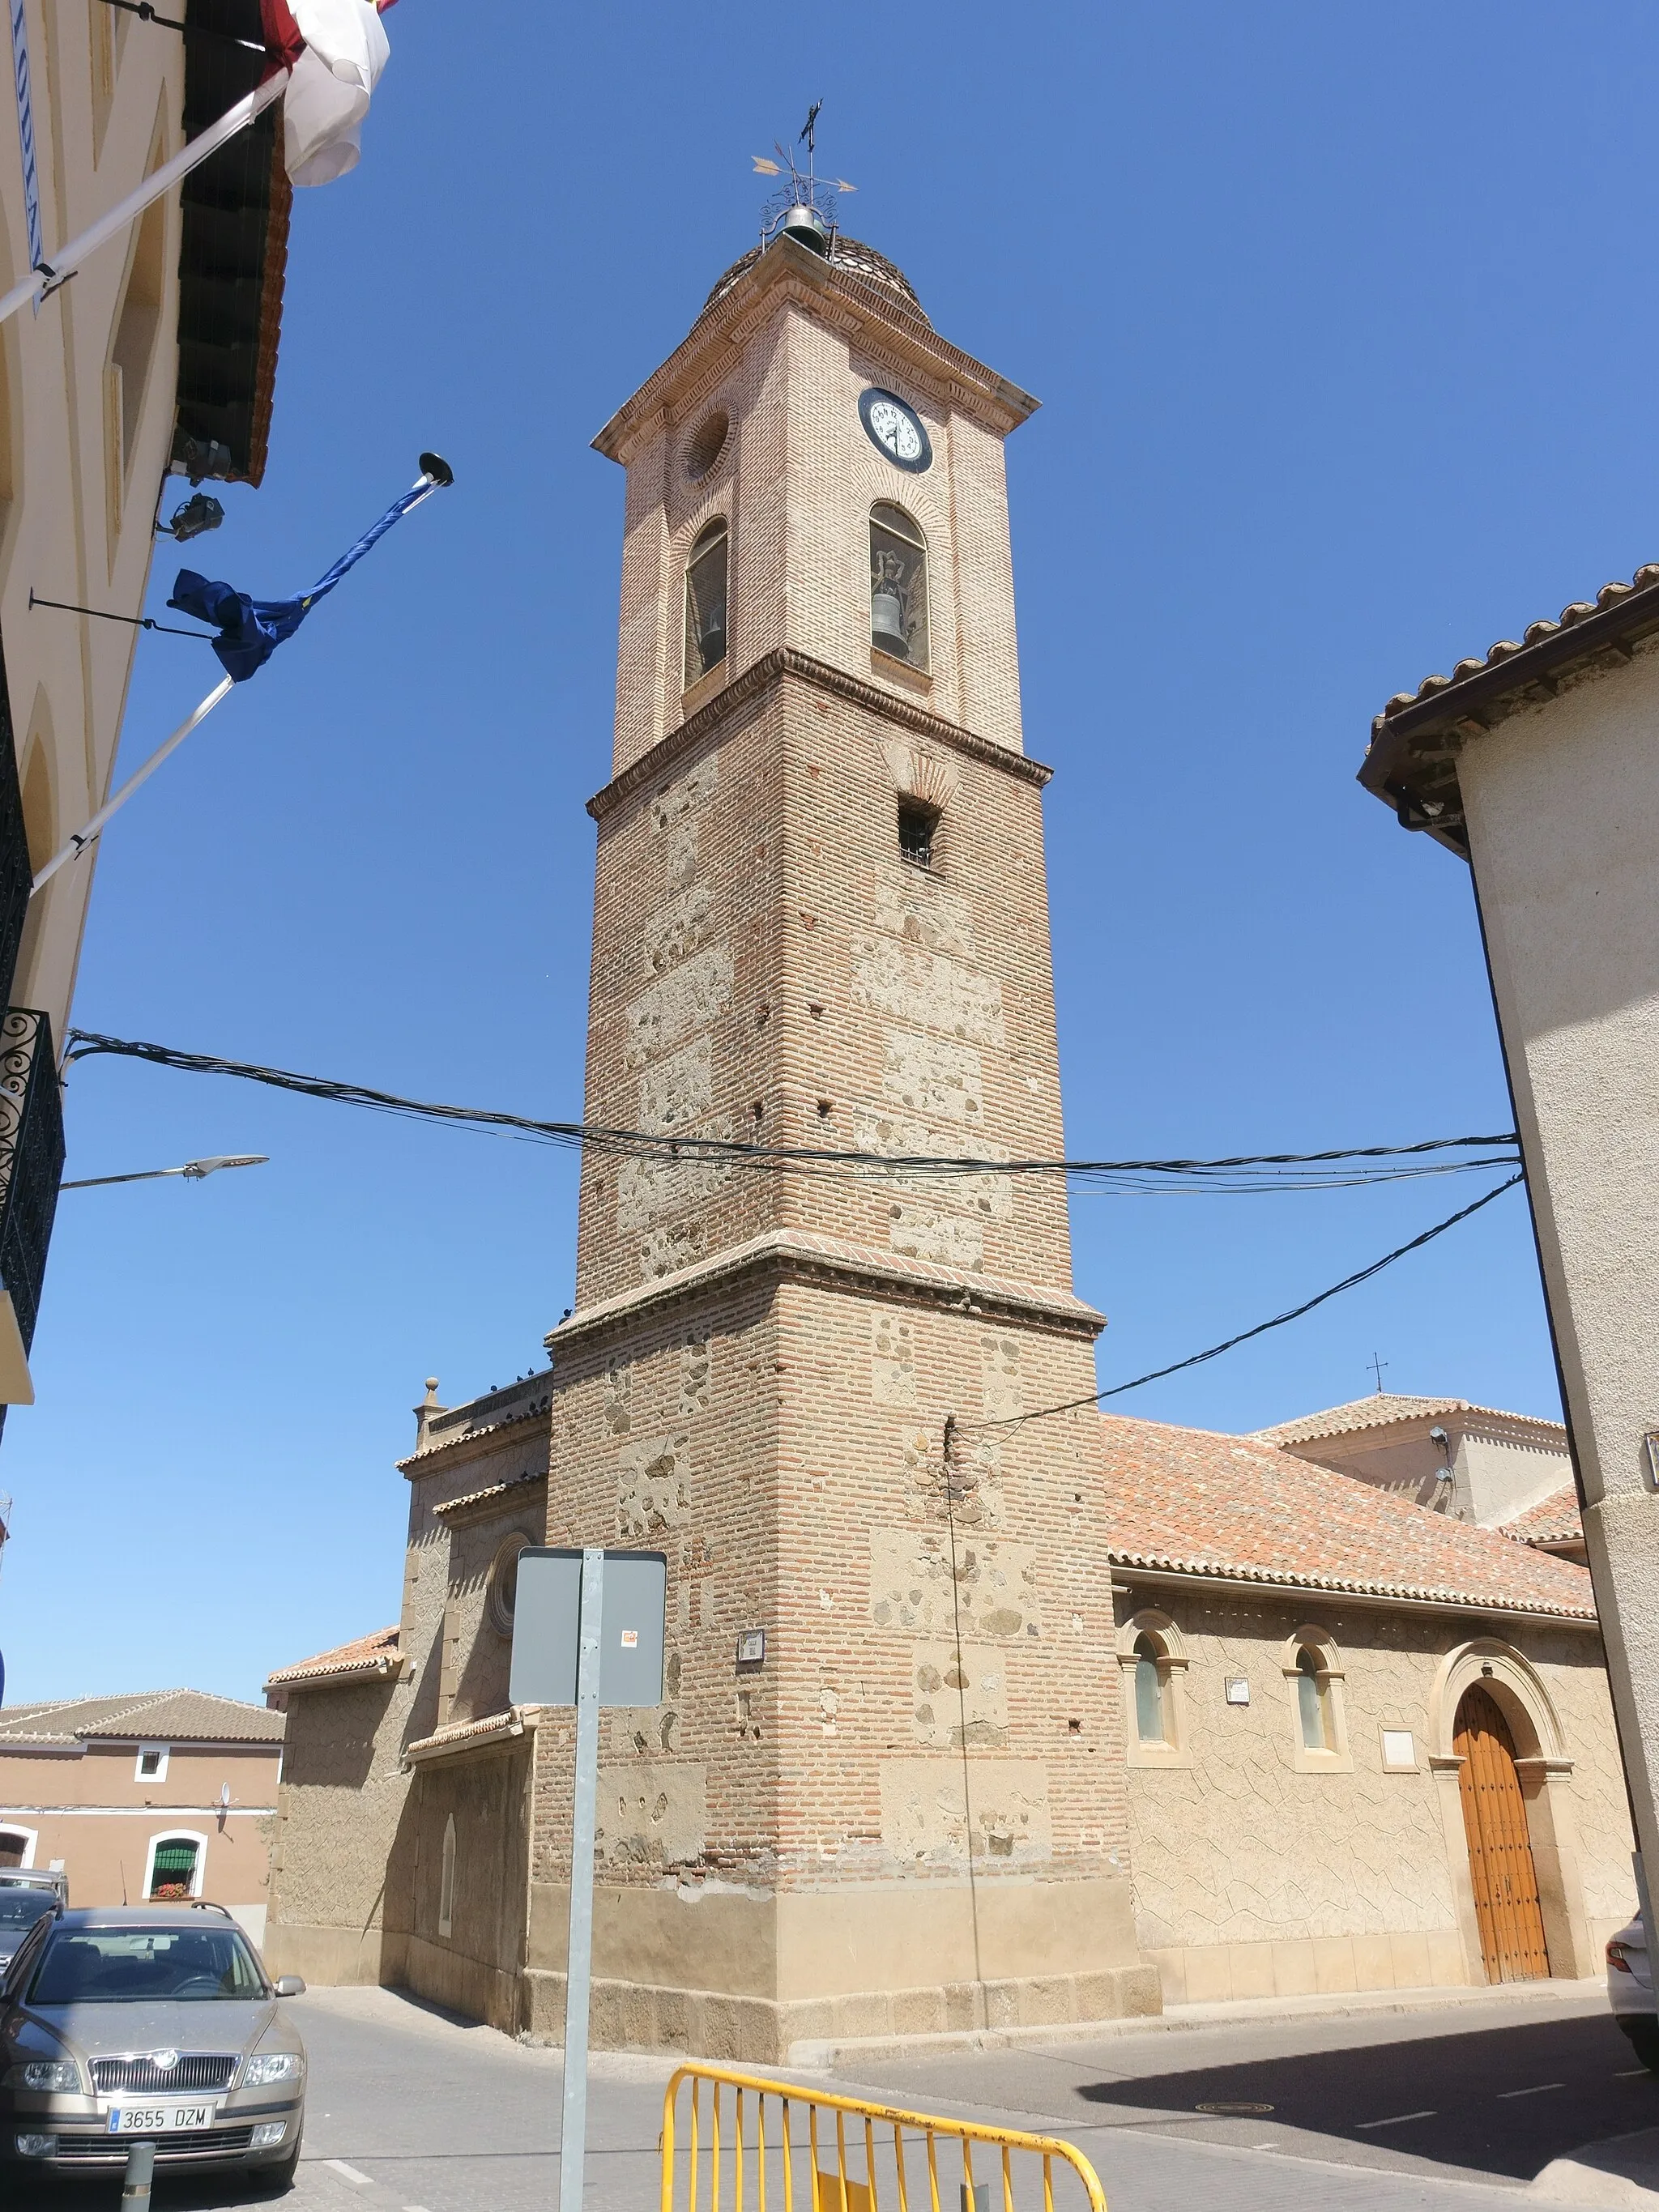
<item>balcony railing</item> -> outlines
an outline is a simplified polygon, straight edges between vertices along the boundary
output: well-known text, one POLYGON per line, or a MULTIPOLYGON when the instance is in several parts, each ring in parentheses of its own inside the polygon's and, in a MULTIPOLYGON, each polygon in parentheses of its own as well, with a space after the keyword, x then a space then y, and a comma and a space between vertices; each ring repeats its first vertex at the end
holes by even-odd
POLYGON ((45 1012, 12 1007, 0 1021, 0 1282, 9 1293, 25 1353, 32 1345, 64 1156, 61 1095, 49 1018, 45 1012))

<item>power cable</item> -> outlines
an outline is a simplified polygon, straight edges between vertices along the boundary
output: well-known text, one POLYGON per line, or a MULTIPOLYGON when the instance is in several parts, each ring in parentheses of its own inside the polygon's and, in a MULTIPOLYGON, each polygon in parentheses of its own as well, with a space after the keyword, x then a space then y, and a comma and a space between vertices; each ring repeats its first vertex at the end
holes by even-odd
POLYGON ((1030 1421, 1092 1406, 1216 1358, 1243 1343, 1301 1317, 1328 1300, 1365 1282, 1397 1261, 1431 1242, 1525 1180, 1524 1172, 1512 1176, 1477 1200, 1363 1269, 1290 1310, 1235 1335, 1209 1349, 1094 1394, 997 1420, 955 1424, 955 1432, 965 1434, 1018 1428, 1030 1421))
POLYGON ((854 1149, 776 1146, 708 1135, 644 1131, 529 1117, 502 1110, 417 1100, 352 1083, 71 1029, 64 1065, 94 1055, 126 1056, 178 1071, 232 1077, 310 1097, 399 1115, 681 1165, 736 1166, 895 1176, 1056 1176, 1129 1188, 1194 1187, 1230 1195, 1245 1190, 1341 1188, 1364 1182, 1515 1164, 1515 1155, 1443 1161, 1429 1156, 1517 1145, 1515 1133, 1424 1140, 1410 1145, 1339 1148, 1304 1154, 1285 1152, 1224 1158, 1104 1161, 888 1153, 854 1149), (1352 1163, 1345 1174, 1279 1175, 1270 1171, 1336 1168, 1352 1163), (1262 1179, 1245 1183, 1221 1180, 1264 1170, 1262 1179))

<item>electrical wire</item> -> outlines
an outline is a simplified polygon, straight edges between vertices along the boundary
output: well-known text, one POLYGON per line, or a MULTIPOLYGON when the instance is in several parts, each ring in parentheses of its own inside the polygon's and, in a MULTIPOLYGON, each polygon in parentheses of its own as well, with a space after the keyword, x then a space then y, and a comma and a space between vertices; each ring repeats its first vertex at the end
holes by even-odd
POLYGON ((1219 1158, 1111 1161, 889 1153, 829 1147, 777 1146, 693 1133, 652 1132, 528 1117, 501 1110, 416 1100, 352 1083, 74 1029, 69 1032, 65 1065, 94 1055, 125 1056, 178 1071, 231 1077, 334 1103, 535 1141, 676 1164, 892 1177, 1063 1176, 1076 1183, 1132 1194, 1184 1188, 1225 1195, 1273 1190, 1349 1188, 1370 1182, 1516 1164, 1516 1153, 1446 1161, 1430 1156, 1517 1145, 1514 1133, 1424 1140, 1406 1146, 1377 1146, 1219 1158))
POLYGON ((967 1434, 1021 1427, 1028 1422, 1090 1407, 1210 1360, 1245 1342, 1303 1316, 1328 1300, 1369 1280, 1393 1263, 1419 1249, 1465 1220, 1525 1180, 1523 1173, 1513 1176, 1474 1201, 1368 1266, 1293 1308, 1245 1330, 1206 1350, 1094 1394, 1000 1419, 976 1423, 956 1422, 956 1433, 967 1434))

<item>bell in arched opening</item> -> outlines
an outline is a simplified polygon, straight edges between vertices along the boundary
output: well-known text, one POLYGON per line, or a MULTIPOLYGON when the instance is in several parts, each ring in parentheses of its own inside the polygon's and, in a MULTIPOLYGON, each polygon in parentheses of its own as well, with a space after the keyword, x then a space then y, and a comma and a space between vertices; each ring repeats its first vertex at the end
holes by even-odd
POLYGON ((928 638, 926 544, 919 527, 904 510, 889 502, 878 502, 870 512, 872 643, 875 649, 925 671, 928 664, 928 638))

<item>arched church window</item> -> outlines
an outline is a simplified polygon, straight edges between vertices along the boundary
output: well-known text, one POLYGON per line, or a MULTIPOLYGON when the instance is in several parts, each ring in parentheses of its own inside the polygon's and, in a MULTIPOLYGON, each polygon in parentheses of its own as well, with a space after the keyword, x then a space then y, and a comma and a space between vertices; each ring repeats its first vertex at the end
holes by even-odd
POLYGON ((1328 1752, 1336 1748, 1332 1712, 1332 1692, 1329 1679, 1317 1653, 1305 1645, 1298 1653, 1297 1662, 1297 1683, 1299 1721, 1304 1749, 1316 1752, 1328 1752))
POLYGON ((1170 1692, 1166 1656, 1157 1640, 1148 1633, 1142 1633, 1134 1641, 1134 1700, 1137 1736, 1142 1743, 1164 1744, 1172 1741, 1169 1726, 1168 1705, 1170 1692))
POLYGON ((872 508, 870 520, 872 638, 873 647, 922 671, 927 668, 929 652, 926 542, 918 526, 904 510, 889 502, 878 502, 872 508))
POLYGON ((728 527, 723 517, 710 523, 696 539, 686 569, 685 598, 684 684, 688 689, 716 667, 726 658, 727 645, 728 527))

